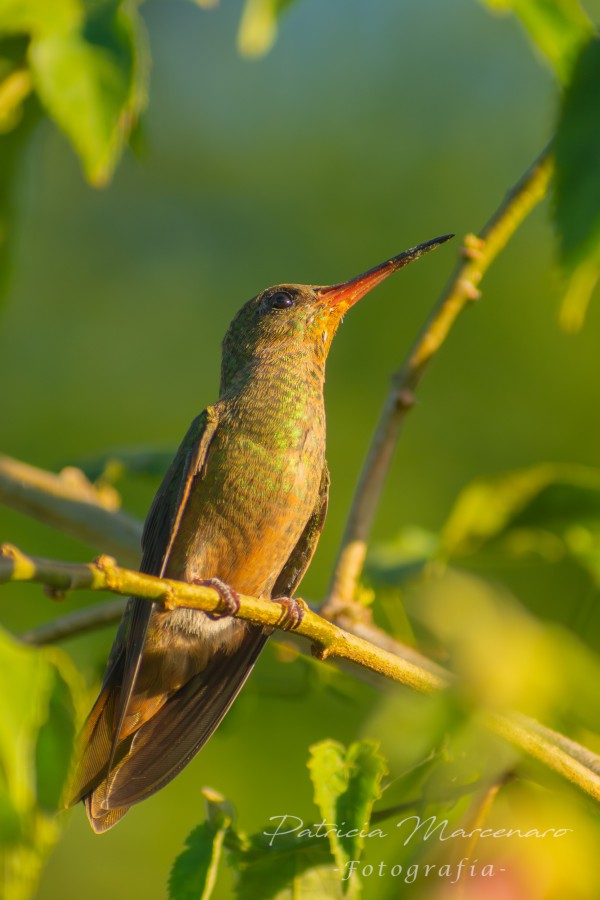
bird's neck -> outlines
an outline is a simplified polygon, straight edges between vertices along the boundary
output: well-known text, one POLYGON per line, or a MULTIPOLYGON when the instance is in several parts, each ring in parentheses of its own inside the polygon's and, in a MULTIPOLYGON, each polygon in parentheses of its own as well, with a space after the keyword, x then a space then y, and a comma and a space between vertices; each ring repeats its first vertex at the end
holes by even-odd
POLYGON ((243 395, 256 398, 263 395, 278 396, 279 394, 298 393, 315 400, 322 398, 325 375, 326 353, 315 352, 313 347, 302 344, 291 346, 284 343, 272 347, 260 354, 247 359, 231 359, 223 364, 220 391, 220 399, 225 400, 243 395))
POLYGON ((237 415, 243 419, 250 415, 254 420, 262 419, 265 429, 270 430, 303 422, 310 427, 324 427, 324 403, 325 357, 315 356, 311 348, 295 347, 292 352, 283 347, 267 353, 245 365, 227 367, 229 377, 223 379, 221 384, 220 399, 235 410, 237 415))

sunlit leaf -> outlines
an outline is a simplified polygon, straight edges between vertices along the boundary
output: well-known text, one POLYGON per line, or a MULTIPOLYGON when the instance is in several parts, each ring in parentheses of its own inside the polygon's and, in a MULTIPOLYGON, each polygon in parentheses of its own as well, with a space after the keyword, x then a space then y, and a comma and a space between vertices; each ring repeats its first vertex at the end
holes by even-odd
POLYGON ((364 838, 361 833, 370 819, 374 802, 381 796, 381 781, 388 769, 374 742, 366 741, 354 743, 347 749, 335 741, 328 740, 312 746, 310 750, 309 770, 314 787, 315 802, 326 822, 344 824, 340 834, 334 828, 329 835, 331 850, 342 873, 348 860, 359 859, 364 845, 364 838))
POLYGON ((452 669, 461 675, 461 683, 471 697, 502 708, 514 708, 547 721, 548 716, 561 716, 565 710, 590 727, 600 726, 600 696, 594 694, 593 687, 600 679, 600 663, 593 653, 565 629, 540 622, 524 609, 509 592, 470 574, 450 570, 442 577, 428 582, 411 598, 410 609, 449 653, 452 669))
POLYGON ((197 827, 187 836, 185 848, 174 862, 169 879, 169 900, 208 900, 212 893, 215 884, 225 836, 232 822, 232 809, 222 796, 209 789, 203 791, 207 804, 207 820, 197 827))
POLYGON ((564 93, 556 136, 555 219, 558 231, 561 262, 568 280, 568 286, 561 316, 562 325, 568 330, 574 331, 581 327, 590 297, 600 277, 600 38, 596 38, 583 48, 575 66, 572 78, 564 93))
POLYGON ((110 179, 126 140, 145 102, 145 82, 146 78, 145 45, 141 22, 135 11, 127 11, 114 1, 97 7, 87 20, 83 29, 51 34, 31 42, 30 57, 32 71, 39 96, 51 116, 68 136, 81 159, 88 179, 96 186, 101 186, 110 179))
POLYGON ((582 46, 593 35, 593 26, 578 0, 482 0, 485 4, 495 10, 504 11, 512 11, 520 20, 533 43, 551 63, 561 80, 567 81, 577 54, 582 46))
POLYGON ((382 779, 387 770, 386 765, 373 743, 366 741, 353 744, 348 750, 334 741, 325 741, 312 747, 310 752, 309 769, 321 818, 330 823, 339 823, 341 833, 358 832, 344 837, 324 832, 318 833, 317 826, 304 826, 296 816, 274 817, 263 831, 240 843, 232 852, 232 858, 238 870, 236 894, 240 900, 253 900, 258 896, 267 900, 309 900, 319 897, 341 900, 357 897, 360 887, 357 878, 343 878, 347 859, 359 859, 365 840, 359 834, 369 823, 373 804, 380 796, 382 779))
POLYGON ((264 55, 272 46, 277 36, 278 20, 282 12, 296 0, 246 0, 240 24, 238 35, 238 47, 241 54, 248 57, 258 57, 264 55))
POLYGON ((82 3, 78 0, 2 0, 0 7, 0 34, 20 34, 24 33, 37 35, 54 31, 65 31, 77 25, 82 16, 82 3))
POLYGON ((79 677, 65 654, 53 648, 35 649, 23 646, 0 631, 0 805, 0 831, 4 839, 0 841, 0 895, 15 899, 28 896, 36 883, 41 865, 59 833, 59 822, 54 814, 59 805, 67 777, 73 749, 76 707, 81 695, 79 677))
POLYGON ((557 464, 542 464, 532 467, 478 480, 467 486, 459 495, 442 532, 441 549, 445 557, 456 557, 474 553, 487 543, 505 537, 511 530, 522 534, 540 529, 562 535, 573 524, 600 527, 600 470, 575 465, 557 464))

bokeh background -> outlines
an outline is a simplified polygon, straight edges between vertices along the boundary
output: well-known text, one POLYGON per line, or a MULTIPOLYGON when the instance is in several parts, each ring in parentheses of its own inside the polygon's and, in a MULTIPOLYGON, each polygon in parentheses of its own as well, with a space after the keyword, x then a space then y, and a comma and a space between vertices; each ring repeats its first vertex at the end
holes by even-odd
MULTIPOLYGON (((257 62, 241 58, 234 43, 241 3, 229 2, 210 12, 189 4, 151 0, 142 7, 153 55, 150 101, 138 155, 127 152, 109 188, 91 190, 66 139, 47 123, 38 129, 22 177, 19 230, 12 280, 0 322, 1 449, 30 463, 55 470, 123 446, 175 448, 193 415, 217 397, 221 337, 240 304, 266 286, 283 281, 333 284, 438 233, 476 231, 553 133, 558 87, 513 18, 496 18, 473 0, 328 0, 302 0, 285 16, 274 50, 257 62)), ((529 219, 485 279, 483 299, 465 313, 424 383, 397 453, 375 527, 375 540, 389 539, 408 523, 438 530, 462 486, 476 477, 548 460, 595 465, 599 457, 600 304, 593 303, 583 332, 566 336, 557 325, 560 283, 552 262, 553 241, 547 200, 529 219)), ((233 799, 243 828, 257 829, 271 816, 288 812, 314 820, 306 763, 307 745, 328 736, 346 742, 371 732, 366 722, 378 695, 337 675, 322 679, 311 662, 280 663, 273 645, 217 735, 177 780, 100 839, 92 834, 81 808, 74 811, 43 877, 39 898, 163 897, 169 867, 190 829, 204 816, 200 787, 207 783, 233 799)), ((324 596, 354 485, 392 373, 452 271, 458 239, 386 283, 348 316, 331 352, 327 380, 328 456, 333 481, 328 522, 302 592, 311 601, 324 596)), ((502 575, 524 604, 546 620, 571 624, 578 608, 578 581, 570 568, 555 567, 545 575, 522 566, 502 575)), ((42 556, 88 560, 92 550, 4 508, 0 513, 0 538, 42 556)), ((56 609, 38 588, 14 587, 3 590, 0 612, 4 626, 19 632, 56 615, 56 609)), ((113 636, 105 631, 65 644, 94 691, 113 636)), ((126 508, 143 518, 158 480, 131 476, 120 484, 126 508)), ((399 896, 397 886, 369 886, 367 896, 399 896)), ((93 601, 81 594, 68 599, 69 610, 93 601)), ((591 615, 583 629, 591 640, 598 620, 591 615)), ((588 11, 600 16, 600 3, 589 3, 588 11)), ((226 876, 219 896, 230 896, 226 876)))

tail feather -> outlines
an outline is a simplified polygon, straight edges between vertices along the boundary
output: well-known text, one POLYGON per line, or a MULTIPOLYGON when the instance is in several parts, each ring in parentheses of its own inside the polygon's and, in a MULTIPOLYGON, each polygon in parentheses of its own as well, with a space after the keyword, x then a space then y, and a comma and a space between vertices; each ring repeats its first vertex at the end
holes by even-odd
POLYGON ((118 672, 103 689, 85 726, 82 736, 83 753, 73 786, 71 805, 83 799, 91 826, 98 834, 107 831, 123 817, 131 805, 146 799, 168 783, 186 766, 214 732, 247 679, 268 637, 261 629, 251 627, 233 652, 217 651, 206 667, 170 696, 154 715, 143 721, 138 729, 119 742, 109 772, 113 735, 116 725, 121 680, 118 672))
POLYGON ((107 831, 115 825, 127 812, 130 807, 124 807, 116 809, 105 809, 102 805, 104 794, 102 788, 106 786, 106 781, 103 781, 100 786, 84 798, 84 803, 89 822, 94 832, 99 834, 107 831))
POLYGON ((162 708, 135 733, 130 750, 123 760, 110 774, 108 792, 105 803, 110 810, 132 805, 150 796, 170 782, 191 760, 211 736, 225 715, 247 679, 268 637, 259 629, 252 629, 233 653, 217 652, 204 671, 195 676, 169 699, 162 708))

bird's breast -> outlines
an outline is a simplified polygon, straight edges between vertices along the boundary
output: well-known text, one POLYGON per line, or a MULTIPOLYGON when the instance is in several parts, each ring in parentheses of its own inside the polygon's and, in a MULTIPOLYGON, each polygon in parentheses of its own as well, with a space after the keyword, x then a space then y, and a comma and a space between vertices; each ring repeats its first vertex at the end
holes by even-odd
POLYGON ((187 580, 218 577, 239 592, 254 596, 269 596, 274 583, 293 551, 316 504, 324 461, 325 430, 322 409, 295 409, 293 415, 279 416, 273 408, 254 409, 251 415, 233 406, 220 411, 219 424, 209 450, 204 471, 194 481, 172 552, 168 570, 170 576, 187 580))

